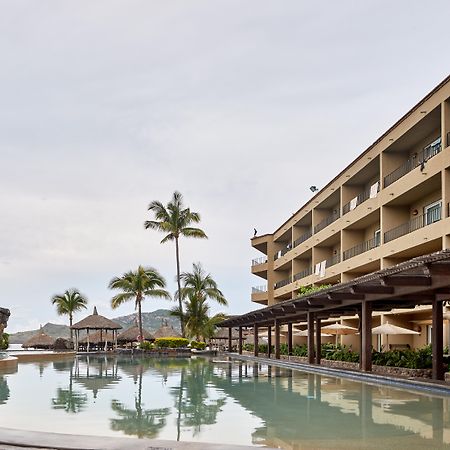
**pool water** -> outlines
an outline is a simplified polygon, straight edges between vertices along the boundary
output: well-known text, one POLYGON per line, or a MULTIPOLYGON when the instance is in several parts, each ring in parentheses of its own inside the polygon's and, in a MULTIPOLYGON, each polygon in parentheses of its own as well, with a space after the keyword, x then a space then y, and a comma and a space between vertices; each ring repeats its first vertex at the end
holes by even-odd
POLYGON ((0 427, 76 434, 141 437, 191 441, 270 446, 289 449, 337 448, 342 449, 433 449, 450 448, 450 397, 426 394, 259 364, 205 358, 175 359, 89 356, 54 362, 20 363, 16 374, 0 373, 0 427))

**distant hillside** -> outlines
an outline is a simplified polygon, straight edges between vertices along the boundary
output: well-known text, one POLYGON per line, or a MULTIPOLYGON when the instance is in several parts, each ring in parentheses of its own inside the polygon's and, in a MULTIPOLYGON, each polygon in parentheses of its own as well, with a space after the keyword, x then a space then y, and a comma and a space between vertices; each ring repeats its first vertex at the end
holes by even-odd
MULTIPOLYGON (((170 316, 170 310, 160 309, 155 311, 142 314, 143 318, 143 327, 149 331, 152 332, 156 331, 161 325, 163 320, 167 321, 171 325, 178 331, 180 331, 180 324, 177 318, 170 316)), ((70 338, 70 330, 68 326, 56 324, 48 323, 43 326, 43 331, 50 336, 56 338, 61 337, 66 338, 70 338)), ((29 330, 10 334, 9 341, 12 344, 23 344, 28 339, 40 331, 38 330, 29 330)), ((136 314, 131 314, 129 315, 112 318, 112 320, 120 324, 124 330, 132 326, 136 323, 136 314)))

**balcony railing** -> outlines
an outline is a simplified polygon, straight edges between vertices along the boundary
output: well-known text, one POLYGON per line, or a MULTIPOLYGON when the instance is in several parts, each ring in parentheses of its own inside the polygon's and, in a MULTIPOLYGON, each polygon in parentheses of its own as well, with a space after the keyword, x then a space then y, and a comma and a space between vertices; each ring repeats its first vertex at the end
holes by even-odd
POLYGON ((379 246, 381 242, 379 236, 376 236, 376 237, 361 243, 343 252, 343 259, 344 261, 358 255, 368 251, 379 246))
POLYGON ((312 235, 312 231, 310 230, 308 231, 302 235, 297 239, 293 242, 293 246, 294 248, 301 244, 303 242, 310 238, 312 235))
POLYGON ((252 287, 252 293, 264 293, 268 291, 268 289, 267 285, 262 285, 260 286, 252 287))
POLYGON ((337 254, 326 260, 326 265, 325 267, 327 268, 337 264, 341 262, 341 259, 340 254, 337 254))
POLYGON ((289 278, 279 281, 274 284, 274 288, 277 289, 286 286, 291 283, 292 283, 292 277, 289 277, 289 278))
POLYGON ((276 252, 274 256, 274 260, 276 260, 283 256, 293 248, 292 245, 292 243, 288 243, 284 248, 276 252))
POLYGON ((343 215, 347 214, 349 211, 355 208, 367 200, 371 197, 371 193, 374 195, 379 192, 380 186, 379 181, 378 183, 374 183, 374 185, 369 188, 358 194, 356 198, 352 200, 343 206, 343 215), (376 187, 375 184, 376 184, 378 185, 376 187), (371 190, 375 190, 374 192, 371 190))
POLYGON ((327 217, 314 227, 314 233, 317 233, 329 225, 337 220, 340 216, 339 211, 337 211, 327 217))
POLYGON ((418 216, 413 219, 394 228, 384 233, 384 243, 386 243, 417 230, 440 220, 441 220, 441 205, 431 209, 426 213, 422 215, 418 216))
POLYGON ((252 266, 263 264, 267 262, 267 256, 261 256, 263 257, 256 258, 252 260, 252 266))
POLYGON ((390 185, 417 167, 422 165, 430 159, 441 151, 442 147, 441 138, 438 139, 423 149, 423 150, 407 159, 404 163, 384 178, 384 188, 390 185))
POLYGON ((312 274, 312 268, 311 266, 307 268, 294 275, 293 280, 293 281, 297 281, 308 276, 312 274))

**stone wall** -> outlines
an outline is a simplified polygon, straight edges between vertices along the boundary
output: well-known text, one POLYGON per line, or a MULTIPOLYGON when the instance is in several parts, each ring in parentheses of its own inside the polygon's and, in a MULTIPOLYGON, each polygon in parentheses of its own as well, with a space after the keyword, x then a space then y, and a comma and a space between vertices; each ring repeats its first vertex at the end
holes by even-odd
POLYGON ((0 308, 0 337, 2 336, 4 328, 6 328, 8 320, 10 315, 10 311, 9 310, 4 308, 0 308))

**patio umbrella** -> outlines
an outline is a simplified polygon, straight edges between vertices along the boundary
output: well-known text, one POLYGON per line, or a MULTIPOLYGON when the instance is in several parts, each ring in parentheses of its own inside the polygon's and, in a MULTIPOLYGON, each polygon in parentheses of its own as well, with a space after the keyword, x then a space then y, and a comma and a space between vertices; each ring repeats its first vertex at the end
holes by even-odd
MULTIPOLYGON (((375 334, 396 335, 419 335, 420 333, 413 330, 397 326, 386 322, 386 323, 376 327, 372 328, 372 333, 375 334)), ((386 343, 388 347, 388 336, 387 338, 387 342, 386 343)))
POLYGON ((338 335, 343 335, 356 334, 359 330, 356 328, 341 324, 337 323, 334 324, 328 325, 322 327, 322 331, 336 335, 336 346, 338 339, 338 335))
MULTIPOLYGON (((296 336, 308 336, 308 329, 297 332, 292 335, 296 336)), ((331 334, 325 333, 321 333, 321 336, 324 337, 329 337, 333 335, 331 334)))

